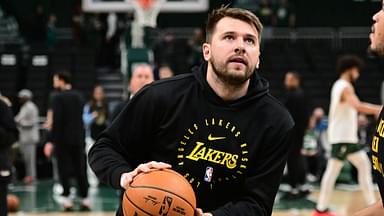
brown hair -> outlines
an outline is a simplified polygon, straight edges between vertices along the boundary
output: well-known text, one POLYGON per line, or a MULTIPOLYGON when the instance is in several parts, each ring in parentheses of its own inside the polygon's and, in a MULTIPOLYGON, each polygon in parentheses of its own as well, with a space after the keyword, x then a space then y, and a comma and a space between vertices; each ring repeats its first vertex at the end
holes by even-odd
POLYGON ((262 28, 263 30, 263 26, 259 19, 256 15, 249 11, 245 9, 237 8, 228 8, 227 6, 223 6, 221 7, 213 10, 208 16, 206 27, 206 40, 207 42, 211 41, 213 32, 214 32, 216 25, 222 18, 227 17, 228 17, 240 20, 245 22, 255 27, 257 31, 259 34, 259 41, 260 43, 262 28))
POLYGON ((357 56, 355 55, 345 55, 338 58, 336 66, 336 69, 339 74, 340 75, 344 73, 348 70, 353 68, 357 68, 360 72, 364 65, 364 64, 363 60, 357 56))
POLYGON ((61 70, 59 71, 55 73, 54 72, 54 76, 57 76, 58 79, 63 81, 67 84, 71 84, 71 74, 66 70, 61 70))

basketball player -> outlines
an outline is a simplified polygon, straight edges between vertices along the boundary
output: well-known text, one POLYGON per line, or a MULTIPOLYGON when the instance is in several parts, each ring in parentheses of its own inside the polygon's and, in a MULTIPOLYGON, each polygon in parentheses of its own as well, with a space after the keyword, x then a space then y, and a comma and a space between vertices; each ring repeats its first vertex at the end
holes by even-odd
MULTIPOLYGON (((356 213, 354 216, 379 216, 384 215, 384 206, 383 202, 384 192, 384 177, 383 173, 384 153, 384 136, 383 132, 384 114, 383 110, 382 110, 378 119, 375 135, 372 140, 371 149, 373 168, 374 172, 381 196, 381 200, 380 200, 373 205, 367 208, 356 213)), ((371 51, 379 56, 384 56, 384 1, 382 1, 382 6, 381 10, 376 13, 373 17, 374 24, 371 30, 370 39, 371 43, 369 47, 370 51, 371 51)))
MULTIPOLYGON (((206 42, 202 46, 205 63, 196 71, 155 82, 145 87, 135 95, 108 129, 101 134, 89 154, 89 162, 101 181, 116 188, 127 188, 138 173, 164 168, 171 168, 184 175, 194 188, 197 198, 197 215, 203 216, 240 215, 247 216, 270 215, 290 146, 290 133, 294 124, 287 110, 274 98, 269 94, 268 82, 257 73, 259 61, 262 25, 257 17, 249 11, 243 9, 222 7, 213 11, 208 18, 206 30, 207 34, 206 42)), ((123 215, 120 207, 116 215, 123 215)))
POLYGON ((319 199, 316 207, 316 211, 313 212, 313 216, 327 216, 336 215, 328 211, 328 205, 335 183, 337 177, 343 165, 344 159, 349 161, 358 169, 358 181, 364 195, 367 204, 373 204, 375 201, 369 159, 366 153, 363 149, 364 145, 358 143, 358 112, 370 114, 378 115, 381 108, 381 106, 367 103, 360 101, 356 95, 352 84, 358 79, 360 70, 362 63, 358 57, 346 55, 338 59, 337 66, 337 70, 341 76, 334 84, 331 91, 331 97, 329 113, 329 119, 328 136, 331 147, 331 157, 328 161, 326 170, 322 179, 321 184, 319 199))
POLYGON ((54 88, 58 89, 58 92, 52 97, 52 128, 50 140, 51 142, 46 143, 44 147, 44 153, 47 157, 51 157, 54 151, 57 161, 59 177, 60 182, 63 187, 62 200, 63 200, 62 205, 64 211, 72 211, 74 206, 73 200, 70 196, 70 179, 72 172, 76 179, 78 186, 78 192, 81 198, 80 205, 82 210, 90 210, 90 201, 88 197, 88 187, 89 187, 86 170, 85 139, 85 131, 82 118, 84 104, 81 94, 76 90, 72 89, 71 85, 71 75, 65 71, 54 73, 53 80, 54 88))

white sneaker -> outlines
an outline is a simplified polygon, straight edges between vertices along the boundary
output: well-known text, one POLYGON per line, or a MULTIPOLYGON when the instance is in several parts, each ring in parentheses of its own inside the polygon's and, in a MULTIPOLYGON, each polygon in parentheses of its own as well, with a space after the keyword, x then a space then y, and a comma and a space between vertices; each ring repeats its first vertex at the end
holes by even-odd
POLYGON ((62 197, 62 205, 64 209, 64 211, 70 211, 73 209, 74 203, 73 205, 73 200, 71 198, 67 197, 62 197))
POLYGON ((91 199, 90 201, 88 197, 83 199, 82 199, 80 203, 80 210, 83 211, 90 211, 91 209, 91 199))
POLYGON ((90 208, 91 204, 90 200, 87 196, 87 198, 82 199, 80 205, 81 210, 84 211, 88 211, 92 208, 90 208))

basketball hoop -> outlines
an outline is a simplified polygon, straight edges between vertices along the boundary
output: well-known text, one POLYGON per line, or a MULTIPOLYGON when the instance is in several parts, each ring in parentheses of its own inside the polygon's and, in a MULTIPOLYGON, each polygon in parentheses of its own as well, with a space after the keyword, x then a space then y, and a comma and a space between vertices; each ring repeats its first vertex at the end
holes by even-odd
POLYGON ((154 5, 152 4, 156 1, 154 0, 137 0, 140 6, 145 10, 151 9, 150 8, 154 5))
POLYGON ((131 0, 134 8, 134 20, 132 23, 131 33, 132 37, 132 47, 139 48, 143 47, 147 44, 145 43, 152 39, 150 39, 150 35, 156 27, 157 23, 157 18, 162 6, 167 0, 131 0))
POLYGON ((165 0, 131 0, 135 13, 135 19, 143 26, 148 26, 155 27, 156 25, 156 21, 157 17, 160 12, 162 5, 167 1, 165 0))

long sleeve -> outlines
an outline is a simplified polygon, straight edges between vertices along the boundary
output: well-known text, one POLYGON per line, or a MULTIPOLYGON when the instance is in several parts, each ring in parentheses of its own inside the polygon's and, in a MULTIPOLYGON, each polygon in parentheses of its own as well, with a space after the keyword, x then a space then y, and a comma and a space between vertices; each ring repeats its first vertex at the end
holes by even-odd
POLYGON ((3 149, 9 147, 12 143, 16 141, 18 136, 18 131, 16 127, 15 123, 12 117, 12 112, 8 106, 2 101, 0 99, 0 149, 3 149))
POLYGON ((277 128, 271 128, 269 131, 274 134, 267 134, 263 144, 265 144, 260 157, 254 161, 254 168, 250 171, 250 175, 246 178, 244 186, 242 189, 244 192, 244 196, 237 200, 228 203, 212 212, 214 216, 262 216, 271 215, 274 201, 280 182, 283 171, 285 165, 290 144, 290 137, 292 126, 286 125, 277 128))
POLYGON ((37 124, 38 122, 38 112, 36 108, 36 107, 33 106, 33 104, 27 103, 20 109, 20 111, 15 118, 15 120, 20 127, 25 128, 31 128, 37 124))
POLYGON ((91 126, 90 125, 94 120, 94 118, 90 109, 90 105, 88 104, 87 103, 84 107, 83 113, 82 117, 85 125, 87 127, 91 126))
POLYGON ((154 129, 158 118, 159 110, 154 111, 156 108, 155 104, 156 102, 153 98, 150 90, 146 89, 140 94, 136 95, 123 110, 122 112, 107 130, 99 136, 89 153, 89 164, 101 181, 115 188, 120 188, 120 177, 122 173, 131 171, 134 168, 141 163, 148 162, 144 160, 146 159, 145 151, 153 140, 154 129), (151 116, 155 114, 156 112, 156 116, 151 116))

